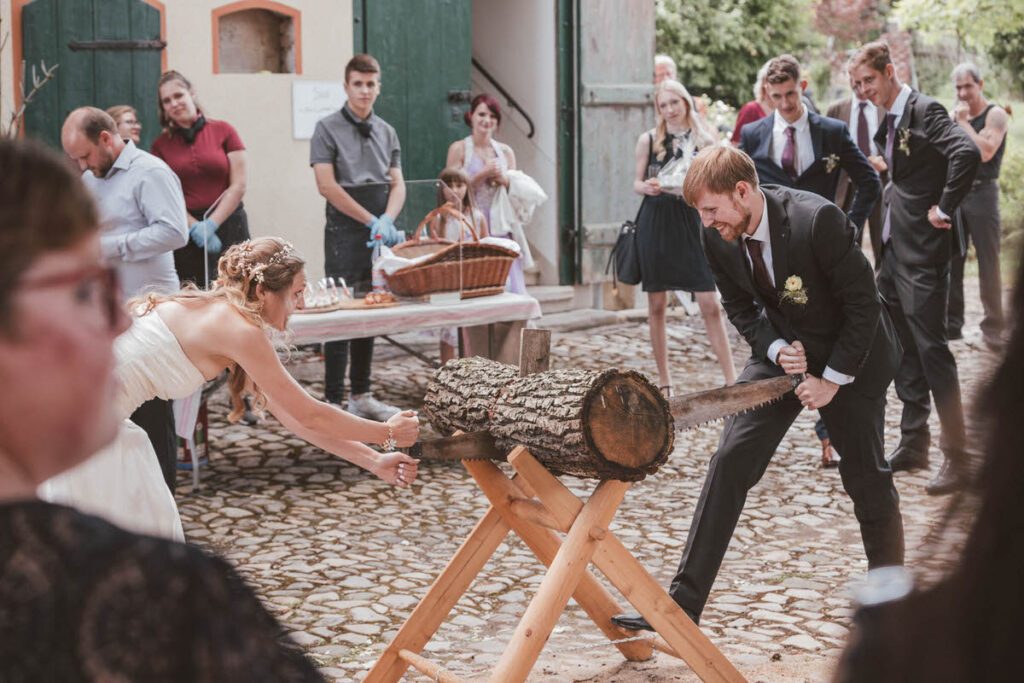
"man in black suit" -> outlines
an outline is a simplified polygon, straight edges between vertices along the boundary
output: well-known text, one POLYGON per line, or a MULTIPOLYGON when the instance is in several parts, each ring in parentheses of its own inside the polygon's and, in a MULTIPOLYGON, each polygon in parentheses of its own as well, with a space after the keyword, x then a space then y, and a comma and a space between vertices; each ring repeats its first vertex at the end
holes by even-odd
MULTIPOLYGON (((902 564, 904 547, 898 496, 883 452, 883 423, 886 391, 896 371, 901 351, 875 285, 872 268, 854 241, 854 226, 838 207, 814 194, 775 186, 759 187, 754 163, 746 154, 731 147, 712 147, 701 152, 691 164, 684 186, 684 198, 702 214, 704 247, 729 318, 750 344, 753 353, 738 381, 743 382, 787 374, 808 373, 794 393, 777 402, 727 420, 700 495, 679 569, 669 593, 696 622, 701 614, 750 489, 762 476, 784 435, 803 408, 819 409, 842 457, 838 469, 854 506, 870 568, 902 564)), ((626 629, 650 629, 641 617, 620 616, 613 621, 626 629)))
MULTIPOLYGON (((741 132, 740 148, 753 158, 760 184, 772 184, 809 191, 834 202, 841 172, 853 180, 854 192, 848 214, 856 229, 855 241, 859 244, 861 232, 868 216, 878 201, 881 189, 878 173, 851 138, 845 124, 837 120, 821 116, 805 107, 801 95, 807 84, 801 77, 801 66, 795 58, 787 54, 769 60, 765 80, 766 93, 775 108, 774 114, 744 126, 741 132)), ((821 419, 814 426, 822 445, 822 464, 827 467, 835 465, 831 440, 821 419)))
POLYGON ((951 260, 963 247, 951 219, 970 189, 980 162, 979 150, 940 103, 901 84, 885 42, 863 45, 852 58, 852 78, 864 96, 887 109, 885 125, 880 125, 875 141, 884 150, 891 180, 884 193, 886 207, 882 235, 882 258, 877 285, 887 303, 905 352, 896 379, 896 391, 903 403, 900 444, 889 460, 894 471, 927 467, 930 444, 928 421, 930 410, 929 390, 934 397, 942 430, 940 444, 945 462, 927 487, 928 494, 945 494, 961 486, 964 478, 965 425, 956 363, 947 343, 947 311, 951 260))
MULTIPOLYGON (((882 151, 874 141, 880 122, 884 122, 887 111, 864 98, 851 80, 852 95, 830 105, 827 112, 828 116, 848 124, 848 128, 858 147, 879 174, 883 186, 889 182, 882 151)), ((876 268, 881 263, 881 234, 883 217, 882 213, 883 203, 880 196, 868 217, 868 234, 876 268)), ((834 200, 836 204, 846 212, 850 211, 856 190, 856 186, 851 177, 844 171, 840 173, 839 183, 834 200)))

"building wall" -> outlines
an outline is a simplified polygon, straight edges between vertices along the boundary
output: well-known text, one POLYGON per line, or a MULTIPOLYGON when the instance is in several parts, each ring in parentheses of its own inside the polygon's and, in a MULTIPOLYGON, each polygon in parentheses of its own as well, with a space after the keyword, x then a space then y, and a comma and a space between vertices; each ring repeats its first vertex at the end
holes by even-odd
POLYGON ((352 57, 353 32, 350 0, 288 0, 283 3, 301 12, 302 74, 216 74, 212 72, 213 56, 212 9, 228 4, 223 0, 166 0, 168 68, 180 71, 193 83, 198 99, 210 117, 228 121, 237 129, 247 148, 248 186, 244 200, 253 236, 276 235, 291 241, 307 260, 310 277, 321 277, 323 273, 324 200, 317 194, 312 171, 308 165, 309 141, 292 139, 292 82, 297 79, 342 81, 344 64, 352 57))
POLYGON ((520 104, 530 115, 535 125, 535 138, 527 138, 528 127, 522 118, 505 106, 504 98, 475 69, 473 73, 473 91, 493 93, 503 106, 503 124, 496 137, 513 148, 519 168, 536 180, 549 196, 548 201, 537 210, 527 231, 533 254, 540 271, 540 283, 558 285, 557 158, 558 110, 557 97, 556 3, 543 1, 511 2, 504 0, 472 0, 472 54, 520 104))
MULTIPOLYGON (((9 37, 0 54, 0 119, 5 129, 13 109, 14 75, 12 41, 9 37)), ((12 5, 11 0, 0 0, 0 42, 4 36, 13 32, 12 21, 12 5)))

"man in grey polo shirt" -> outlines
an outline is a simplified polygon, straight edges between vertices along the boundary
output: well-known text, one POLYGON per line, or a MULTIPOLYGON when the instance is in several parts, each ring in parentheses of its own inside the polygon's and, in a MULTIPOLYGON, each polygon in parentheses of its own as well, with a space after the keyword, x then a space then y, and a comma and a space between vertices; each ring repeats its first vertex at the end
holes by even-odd
MULTIPOLYGON (((71 111, 62 128, 62 144, 65 151, 83 172, 83 181, 96 200, 104 227, 101 236, 101 248, 104 259, 117 266, 125 296, 130 297, 149 291, 174 292, 180 287, 172 252, 188 242, 188 223, 180 181, 163 161, 135 147, 134 143, 121 138, 113 119, 101 109, 84 107, 71 111)), ((143 404, 130 418, 147 432, 156 452, 168 487, 174 492, 176 473, 177 443, 170 401, 154 399, 143 404)))
MULTIPOLYGON (((347 102, 340 110, 320 120, 311 139, 310 158, 319 193, 326 199, 325 268, 328 277, 342 277, 358 296, 370 289, 373 245, 377 238, 389 247, 402 239, 393 225, 405 201, 406 190, 400 166, 400 146, 395 129, 373 113, 373 106, 380 92, 380 65, 371 55, 361 54, 351 58, 345 69, 345 87, 347 102)), ((343 404, 345 371, 351 349, 349 412, 370 419, 384 421, 399 412, 399 408, 383 403, 372 396, 370 380, 374 338, 349 340, 324 344, 325 368, 325 399, 331 403, 343 404)))

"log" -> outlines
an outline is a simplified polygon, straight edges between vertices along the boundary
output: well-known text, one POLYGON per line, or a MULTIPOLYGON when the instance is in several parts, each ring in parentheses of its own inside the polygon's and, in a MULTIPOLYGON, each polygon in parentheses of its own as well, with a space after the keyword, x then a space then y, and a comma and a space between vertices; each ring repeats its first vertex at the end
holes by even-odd
POLYGON ((600 371, 561 369, 520 377, 518 368, 476 357, 451 361, 438 370, 429 385, 424 401, 424 412, 437 431, 448 436, 458 430, 469 432, 487 431, 493 436, 499 452, 506 455, 517 446, 524 446, 552 472, 588 478, 637 481, 656 471, 667 459, 674 442, 674 422, 667 402, 655 386, 640 373, 615 369, 600 371))

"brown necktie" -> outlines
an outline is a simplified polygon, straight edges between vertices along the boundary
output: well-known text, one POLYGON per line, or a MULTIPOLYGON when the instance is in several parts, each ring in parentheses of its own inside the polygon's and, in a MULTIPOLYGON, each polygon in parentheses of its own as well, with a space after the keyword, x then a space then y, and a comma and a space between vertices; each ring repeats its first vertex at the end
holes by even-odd
POLYGON ((745 247, 751 259, 754 283, 765 297, 773 304, 775 303, 774 293, 775 289, 765 263, 762 251, 762 245, 760 241, 752 238, 744 239, 745 247))

